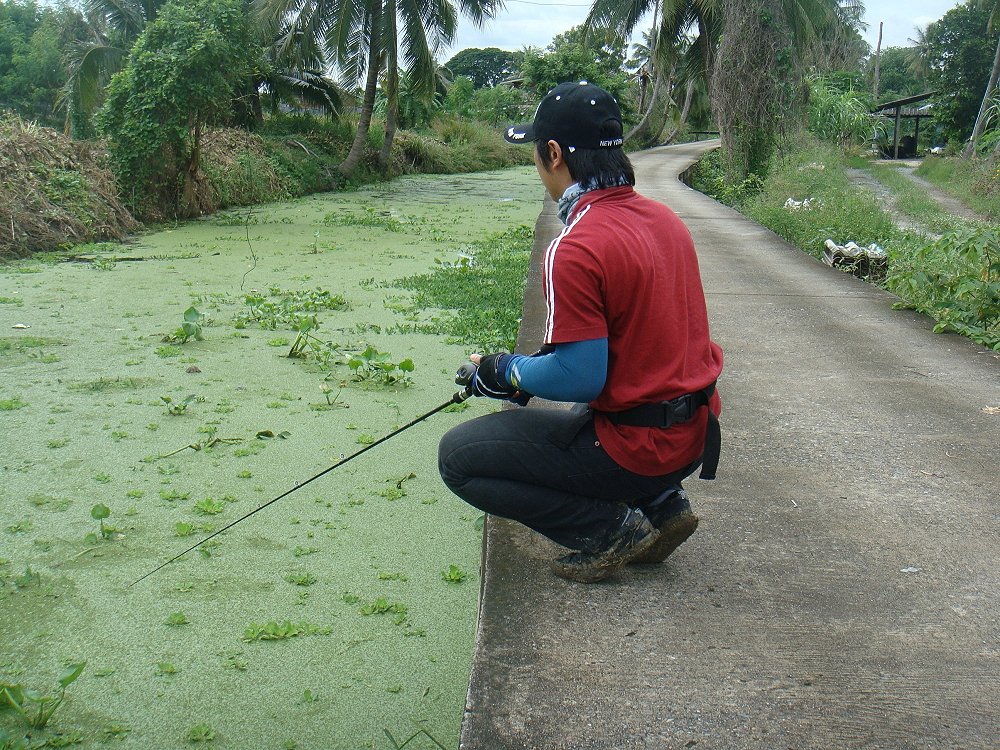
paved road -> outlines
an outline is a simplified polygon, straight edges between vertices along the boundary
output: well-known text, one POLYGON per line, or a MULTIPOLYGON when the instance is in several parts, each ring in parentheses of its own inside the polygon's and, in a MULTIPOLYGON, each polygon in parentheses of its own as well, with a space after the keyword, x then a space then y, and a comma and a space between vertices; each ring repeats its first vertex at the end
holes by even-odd
MULTIPOLYGON (((698 247, 715 339, 725 348, 723 461, 717 481, 687 483, 703 525, 692 539, 662 566, 630 570, 613 581, 587 587, 550 576, 545 564, 559 549, 515 524, 490 518, 487 528, 480 628, 461 745, 469 750, 544 749, 588 750, 743 749, 941 748, 1000 749, 1000 413, 1000 357, 958 337, 932 334, 928 318, 891 308, 894 297, 810 258, 769 232, 683 186, 674 179, 706 144, 642 152, 634 158, 641 191, 671 205, 689 225, 698 247)), ((540 319, 536 269, 526 296, 522 350, 537 344, 540 319)), ((536 251, 557 227, 548 201, 538 224, 536 251)))

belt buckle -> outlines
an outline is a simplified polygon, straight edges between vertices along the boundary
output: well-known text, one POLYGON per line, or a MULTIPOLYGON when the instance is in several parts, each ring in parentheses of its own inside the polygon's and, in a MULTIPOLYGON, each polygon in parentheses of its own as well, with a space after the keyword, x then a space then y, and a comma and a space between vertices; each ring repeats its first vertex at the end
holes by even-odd
POLYGON ((661 428, 665 429, 677 424, 685 422, 691 418, 690 409, 690 398, 687 396, 683 396, 676 399, 662 403, 661 422, 661 428))

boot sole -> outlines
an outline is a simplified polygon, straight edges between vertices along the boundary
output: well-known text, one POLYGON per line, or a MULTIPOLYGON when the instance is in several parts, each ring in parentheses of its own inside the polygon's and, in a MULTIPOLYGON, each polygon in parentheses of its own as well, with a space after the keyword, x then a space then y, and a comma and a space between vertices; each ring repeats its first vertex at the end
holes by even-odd
POLYGON ((564 579, 582 583, 595 583, 607 579, 626 564, 647 553, 659 541, 659 533, 655 531, 646 536, 643 540, 622 555, 588 565, 584 567, 561 564, 558 560, 552 562, 549 567, 555 575, 564 579))
POLYGON ((661 563, 694 533, 699 523, 699 518, 692 511, 683 511, 677 515, 667 519, 660 528, 660 534, 656 541, 642 554, 633 556, 629 559, 629 564, 652 564, 661 563))

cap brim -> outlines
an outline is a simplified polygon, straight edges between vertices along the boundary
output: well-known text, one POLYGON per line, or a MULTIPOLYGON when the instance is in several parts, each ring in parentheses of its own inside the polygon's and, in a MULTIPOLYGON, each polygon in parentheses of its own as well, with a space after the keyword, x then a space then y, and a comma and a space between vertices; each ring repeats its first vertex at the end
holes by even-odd
POLYGON ((514 144, 522 144, 531 143, 535 140, 534 135, 533 124, 524 124, 508 127, 504 133, 505 140, 514 144))

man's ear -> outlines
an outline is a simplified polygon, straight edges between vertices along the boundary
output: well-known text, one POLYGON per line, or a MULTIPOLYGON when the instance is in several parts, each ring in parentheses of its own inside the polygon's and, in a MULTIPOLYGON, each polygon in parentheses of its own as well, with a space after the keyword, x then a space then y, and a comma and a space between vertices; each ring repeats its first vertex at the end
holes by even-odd
POLYGON ((565 164, 563 159, 562 148, 559 143, 553 140, 549 140, 546 145, 548 150, 549 160, 549 170, 554 169, 565 164))

